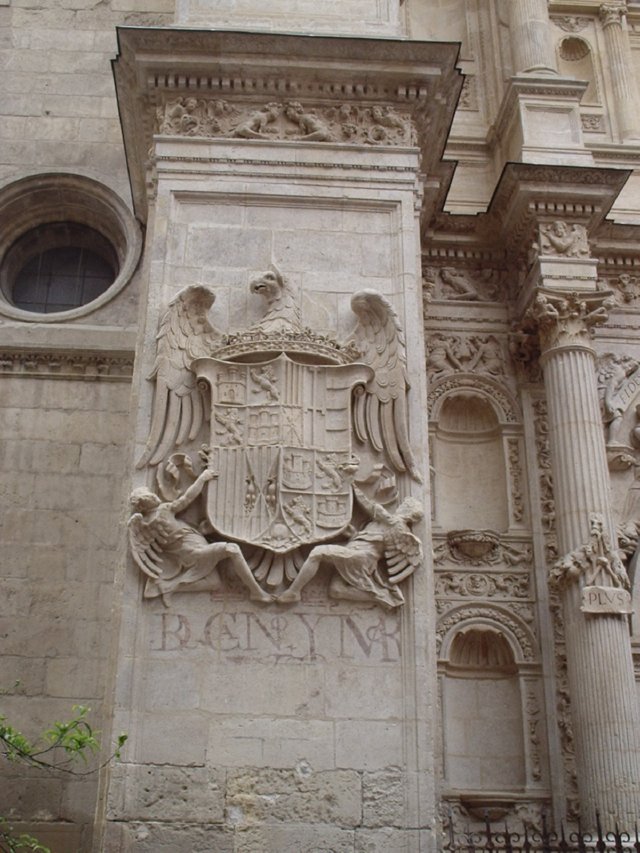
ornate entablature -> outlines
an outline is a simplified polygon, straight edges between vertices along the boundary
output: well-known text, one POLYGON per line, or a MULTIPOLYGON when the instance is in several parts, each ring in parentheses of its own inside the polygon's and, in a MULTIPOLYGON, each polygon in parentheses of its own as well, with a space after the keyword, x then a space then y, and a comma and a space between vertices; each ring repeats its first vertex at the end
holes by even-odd
POLYGON ((350 338, 342 343, 303 326, 294 290, 275 266, 251 283, 251 293, 264 297, 267 307, 264 317, 246 329, 222 336, 207 320, 216 295, 206 287, 190 286, 179 292, 161 317, 153 374, 156 390, 149 437, 137 468, 155 467, 159 495, 145 487, 131 493, 130 544, 136 563, 148 578, 145 595, 167 597, 176 590, 220 588, 219 563, 225 560, 256 601, 294 602, 324 562, 335 570, 328 594, 335 598, 375 602, 392 609, 405 601, 398 585, 422 565, 422 545, 410 528, 422 518, 422 505, 412 497, 399 501, 396 478, 421 479, 408 434, 405 344, 398 317, 386 298, 374 290, 359 290, 350 300, 357 322, 350 338), (197 526, 177 518, 206 490, 206 519, 197 526), (208 441, 201 443, 198 462, 176 448, 194 446, 208 429, 208 441), (178 488, 185 476, 189 487, 178 488))
POLYGON ((321 45, 314 37, 258 33, 118 28, 120 53, 114 68, 137 215, 146 218, 145 172, 156 134, 185 139, 266 142, 411 147, 420 149, 422 173, 436 180, 429 191, 443 197, 453 166, 441 164, 441 155, 463 81, 461 73, 455 68, 456 52, 450 44, 436 43, 324 38, 321 45))

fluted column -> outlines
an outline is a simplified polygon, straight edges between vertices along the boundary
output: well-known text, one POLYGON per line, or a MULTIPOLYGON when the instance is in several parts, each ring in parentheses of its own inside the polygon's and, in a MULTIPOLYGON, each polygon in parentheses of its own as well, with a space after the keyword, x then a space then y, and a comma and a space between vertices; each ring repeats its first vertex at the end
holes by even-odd
POLYGON ((541 71, 552 72, 556 71, 556 62, 550 35, 547 0, 519 0, 509 3, 510 29, 514 68, 514 73, 541 71))
POLYGON ((604 33, 608 63, 615 102, 615 109, 621 135, 623 139, 640 137, 640 123, 638 115, 639 106, 629 44, 623 25, 627 9, 625 2, 602 3, 599 11, 604 33))
POLYGON ((566 651, 579 791, 583 824, 593 825, 597 811, 606 825, 632 826, 640 813, 640 725, 627 618, 630 607, 627 576, 618 555, 609 495, 608 472, 590 334, 593 326, 607 319, 607 303, 597 291, 561 293, 540 289, 530 314, 538 323, 549 418, 549 432, 559 553, 564 555, 552 570, 550 582, 557 585, 563 604, 566 651))

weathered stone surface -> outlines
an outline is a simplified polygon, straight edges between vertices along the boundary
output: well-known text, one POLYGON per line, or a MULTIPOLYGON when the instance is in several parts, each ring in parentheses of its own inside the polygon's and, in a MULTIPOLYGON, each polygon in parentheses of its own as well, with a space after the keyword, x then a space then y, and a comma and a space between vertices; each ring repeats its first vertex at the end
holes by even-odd
POLYGON ((363 772, 362 788, 363 792, 363 825, 369 827, 404 826, 404 810, 405 806, 404 775, 401 769, 397 767, 393 767, 377 772, 363 772))
POLYGON ((184 821, 207 823, 222 822, 224 810, 224 772, 202 768, 147 765, 129 765, 124 767, 125 773, 124 785, 125 797, 123 819, 134 820, 160 820, 165 822, 184 821))
POLYGON ((418 833, 410 830, 383 828, 385 829, 357 829, 355 833, 355 840, 354 853, 388 853, 392 851, 396 853, 408 853, 416 848, 418 841, 417 837, 418 833))
POLYGON ((197 824, 187 822, 174 824, 149 821, 142 822, 133 821, 122 824, 109 823, 104 848, 105 853, 128 853, 133 850, 137 853, 197 853, 235 853, 236 849, 233 831, 224 829, 217 825, 209 825, 205 822, 197 824))
POLYGON ((265 853, 265 851, 278 851, 278 853, 317 853, 321 851, 331 851, 331 853, 354 853, 354 831, 326 825, 308 824, 277 826, 267 824, 257 828, 237 829, 234 838, 235 844, 234 853, 265 853))
POLYGON ((227 775, 227 788, 225 805, 227 821, 240 827, 264 822, 309 823, 323 823, 344 827, 355 827, 361 822, 361 780, 359 774, 351 771, 327 771, 315 772, 306 763, 300 763, 295 770, 262 769, 229 771, 227 775))

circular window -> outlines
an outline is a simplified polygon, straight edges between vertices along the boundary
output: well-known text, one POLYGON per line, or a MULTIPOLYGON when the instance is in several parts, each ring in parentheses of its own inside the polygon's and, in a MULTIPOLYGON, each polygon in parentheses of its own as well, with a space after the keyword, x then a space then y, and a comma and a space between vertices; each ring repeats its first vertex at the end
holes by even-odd
POLYGON ((18 319, 45 322, 77 317, 95 310, 118 293, 130 279, 139 259, 142 242, 139 227, 123 203, 111 190, 89 179, 71 175, 49 175, 25 179, 9 186, 0 193, 0 221, 4 222, 0 234, 0 313, 18 319))
POLYGON ((43 313, 66 311, 88 304, 103 294, 111 285, 117 276, 119 264, 115 251, 102 235, 90 228, 74 223, 64 222, 40 226, 28 232, 13 245, 7 254, 6 261, 7 274, 5 278, 8 292, 4 294, 9 303, 22 310, 43 313))

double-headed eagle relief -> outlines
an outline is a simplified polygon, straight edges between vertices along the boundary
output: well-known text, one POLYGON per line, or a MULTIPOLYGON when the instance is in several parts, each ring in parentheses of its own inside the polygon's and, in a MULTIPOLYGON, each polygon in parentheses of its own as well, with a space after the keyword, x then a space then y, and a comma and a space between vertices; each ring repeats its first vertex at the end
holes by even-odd
POLYGON ((410 528, 423 514, 413 498, 398 504, 396 476, 405 475, 420 480, 408 433, 406 356, 402 329, 389 300, 374 290, 360 290, 350 300, 357 322, 351 335, 343 342, 304 326, 295 292, 275 265, 249 284, 251 292, 267 302, 263 319, 240 331, 222 335, 208 320, 216 296, 208 287, 192 286, 181 290, 169 304, 159 323, 155 364, 149 378, 156 383, 149 437, 137 467, 155 467, 158 495, 145 488, 131 495, 130 542, 135 561, 148 577, 145 596, 167 596, 180 589, 219 589, 221 563, 236 575, 256 601, 297 601, 301 590, 323 564, 334 570, 329 590, 331 597, 378 602, 386 607, 397 607, 404 599, 398 585, 422 563, 421 544, 410 528), (203 493, 207 519, 176 517, 192 511, 203 493))

